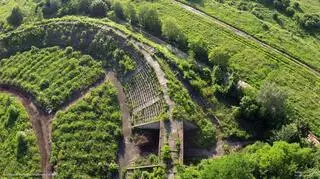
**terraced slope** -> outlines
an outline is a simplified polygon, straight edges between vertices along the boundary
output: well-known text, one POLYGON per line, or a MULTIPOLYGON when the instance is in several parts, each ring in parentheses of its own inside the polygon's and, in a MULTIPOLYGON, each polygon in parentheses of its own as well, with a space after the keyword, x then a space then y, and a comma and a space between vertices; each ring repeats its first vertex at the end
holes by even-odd
POLYGON ((40 159, 40 154, 39 149, 37 145, 37 140, 34 129, 32 128, 31 121, 26 110, 22 104, 17 98, 10 95, 4 93, 0 93, 0 159, 0 175, 3 177, 9 177, 14 174, 24 174, 25 176, 29 175, 33 176, 41 174, 40 159))
POLYGON ((83 99, 76 104, 65 111, 59 112, 53 122, 52 131, 53 129, 52 138, 52 156, 51 161, 54 165, 57 178, 75 177, 76 178, 97 177, 101 176, 110 177, 118 171, 116 160, 119 139, 121 135, 120 124, 120 110, 117 98, 117 94, 115 88, 108 82, 99 86, 83 99))
POLYGON ((73 52, 72 48, 68 48, 67 50, 62 50, 57 47, 51 47, 53 48, 39 49, 34 48, 30 51, 12 56, 9 59, 0 59, 0 86, 10 86, 10 88, 15 88, 23 91, 29 94, 33 98, 35 98, 36 104, 46 111, 50 113, 55 111, 70 101, 81 92, 100 80, 104 77, 104 72, 101 64, 94 60, 89 56, 84 56, 78 52, 73 52))

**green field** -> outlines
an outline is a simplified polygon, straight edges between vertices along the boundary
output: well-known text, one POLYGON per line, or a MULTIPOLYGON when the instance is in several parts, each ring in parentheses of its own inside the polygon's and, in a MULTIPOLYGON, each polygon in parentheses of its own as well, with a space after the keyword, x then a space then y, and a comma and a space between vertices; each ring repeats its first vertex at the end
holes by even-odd
POLYGON ((58 47, 51 47, 53 48, 39 49, 34 48, 30 51, 15 55, 7 59, 2 59, 0 62, 1 65, 0 80, 1 85, 8 85, 22 90, 33 96, 41 107, 47 111, 55 111, 60 108, 60 106, 71 100, 74 95, 87 88, 100 79, 104 77, 104 72, 101 63, 96 62, 89 56, 85 56, 78 52, 74 51, 70 47, 66 50, 59 49, 58 47))
MULTIPOLYGON (((242 30, 279 49, 283 50, 305 62, 319 71, 320 69, 320 61, 319 63, 320 54, 319 50, 320 46, 319 37, 320 37, 320 33, 311 34, 300 27, 295 17, 290 17, 282 12, 277 11, 276 9, 267 7, 262 4, 249 0, 232 3, 228 0, 221 3, 214 1, 205 0, 200 3, 195 3, 196 7, 200 8, 209 14, 222 20, 242 30), (245 4, 248 9, 244 10, 239 9, 240 3, 245 4), (273 17, 273 14, 278 14, 279 18, 281 22, 277 22, 273 17), (260 18, 253 14, 258 12, 260 18), (266 26, 268 27, 266 31, 266 26)), ((320 1, 299 0, 301 1, 291 1, 292 6, 295 2, 299 2, 301 10, 296 10, 295 16, 299 16, 301 19, 304 14, 320 13, 320 1)))
POLYGON ((192 179, 197 178, 215 179, 280 178, 320 178, 320 161, 319 157, 320 131, 320 0, 314 0, 114 0, 0 0, 0 178, 13 174, 38 175, 42 172, 55 178, 164 178, 192 179))
MULTIPOLYGON (((161 19, 172 18, 176 19, 176 22, 188 36, 189 41, 196 41, 201 38, 208 45, 209 49, 215 49, 224 50, 231 55, 229 62, 230 67, 237 72, 242 80, 248 83, 253 87, 258 89, 266 82, 274 82, 287 93, 289 97, 288 102, 296 112, 299 118, 302 120, 310 121, 312 127, 315 132, 319 131, 320 122, 318 122, 320 109, 319 97, 320 81, 318 76, 292 62, 286 58, 263 49, 259 45, 247 40, 241 38, 205 19, 202 19, 172 3, 162 0, 155 2, 134 2, 137 9, 149 5, 157 9, 161 19)), ((226 114, 230 114, 230 109, 226 110, 222 105, 215 114, 223 120, 225 120, 227 125, 230 125, 230 119, 226 118, 226 114)), ((175 62, 182 65, 188 63, 181 59, 175 62)), ((227 126, 225 128, 231 128, 227 126)))
POLYGON ((65 111, 59 112, 53 122, 53 129, 52 140, 53 144, 51 161, 55 168, 55 171, 58 173, 57 178, 75 178, 97 178, 101 176, 111 177, 118 170, 117 165, 115 162, 118 148, 118 143, 121 135, 120 126, 120 111, 117 99, 117 93, 114 87, 108 82, 103 84, 94 90, 87 96, 76 104, 65 111))
POLYGON ((8 94, 0 93, 0 160, 0 175, 3 177, 8 177, 13 174, 35 175, 40 173, 40 155, 39 150, 37 146, 35 134, 32 127, 27 113, 24 107, 18 99, 8 94))

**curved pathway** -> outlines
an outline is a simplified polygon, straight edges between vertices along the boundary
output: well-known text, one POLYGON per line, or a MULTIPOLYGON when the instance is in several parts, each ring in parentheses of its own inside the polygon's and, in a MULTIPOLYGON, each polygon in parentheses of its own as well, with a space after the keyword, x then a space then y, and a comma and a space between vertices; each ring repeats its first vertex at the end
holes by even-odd
POLYGON ((246 39, 254 42, 265 48, 283 56, 287 58, 296 64, 307 69, 309 71, 319 77, 320 75, 320 71, 298 58, 284 51, 272 46, 268 44, 248 33, 240 29, 235 27, 228 23, 218 18, 208 14, 183 2, 180 0, 172 0, 173 2, 182 8, 199 16, 203 17, 220 26, 226 29, 227 29, 233 33, 246 39))
POLYGON ((53 116, 46 113, 42 111, 28 98, 26 94, 20 91, 14 89, 7 86, 0 86, 0 91, 6 93, 10 94, 16 97, 21 101, 27 112, 29 116, 29 119, 35 132, 37 140, 37 144, 40 152, 41 160, 41 172, 42 178, 51 178, 52 171, 52 167, 50 163, 51 141, 50 143, 51 133, 51 120, 53 116))

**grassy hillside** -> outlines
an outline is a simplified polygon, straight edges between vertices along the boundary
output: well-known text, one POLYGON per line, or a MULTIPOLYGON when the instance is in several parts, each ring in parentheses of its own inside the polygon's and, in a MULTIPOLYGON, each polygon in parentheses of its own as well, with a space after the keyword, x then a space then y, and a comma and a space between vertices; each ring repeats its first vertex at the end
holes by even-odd
MULTIPOLYGON (((231 0, 227 0, 222 3, 215 1, 204 0, 199 3, 189 3, 201 9, 209 14, 222 20, 234 26, 243 30, 269 44, 285 51, 300 59, 310 65, 319 70, 320 68, 320 53, 318 49, 320 48, 320 31, 311 32, 302 28, 299 23, 298 19, 302 19, 305 14, 320 14, 320 1, 309 1, 305 0, 295 1, 291 1, 290 6, 294 6, 295 2, 299 3, 299 7, 293 8, 295 13, 293 16, 289 16, 286 12, 278 10, 275 8, 251 0, 239 1, 236 2, 231 0)), ((186 2, 193 2, 191 1, 183 1, 186 2)))
MULTIPOLYGON (((25 18, 24 17, 24 22, 29 22, 38 19, 38 15, 36 14, 36 10, 37 2, 39 2, 39 0, 0 0, 0 24, 3 23, 5 27, 9 27, 9 25, 7 23, 7 18, 11 13, 12 9, 15 7, 19 7, 21 10, 25 18)), ((1 27, 0 29, 1 31, 1 27)))
MULTIPOLYGON (((173 18, 187 36, 190 42, 201 40, 208 46, 209 50, 219 50, 224 51, 230 55, 229 63, 230 67, 238 73, 241 79, 248 83, 254 88, 259 89, 266 82, 274 82, 288 94, 288 103, 293 109, 295 117, 290 117, 297 118, 310 122, 312 127, 315 132, 319 131, 319 110, 320 105, 319 100, 319 95, 320 81, 318 76, 292 62, 286 58, 262 48, 257 44, 239 37, 209 21, 201 18, 181 8, 177 5, 166 1, 161 0, 153 3, 143 1, 133 3, 137 9, 149 6, 156 8, 159 13, 162 20, 169 18, 173 18)), ((231 110, 228 106, 226 108, 216 111, 216 115, 228 126, 232 120, 231 110)), ((193 64, 194 62, 187 59, 176 61, 176 63, 186 67, 186 63, 193 64)), ((199 80, 199 77, 193 80, 199 80)))
POLYGON ((117 172, 117 165, 115 162, 118 149, 118 143, 121 135, 120 126, 120 108, 117 99, 117 93, 114 87, 110 83, 106 83, 93 90, 90 94, 66 111, 58 113, 53 123, 53 129, 52 140, 53 144, 51 162, 55 167, 55 171, 58 173, 57 178, 80 178, 95 178, 106 177, 110 178, 114 172, 117 172))
POLYGON ((23 106, 15 97, 0 92, 0 159, 0 175, 3 177, 7 175, 14 174, 40 174, 40 156, 36 141, 36 137, 30 122, 28 115, 23 106))
POLYGON ((74 95, 87 88, 100 79, 104 77, 104 72, 101 63, 96 62, 89 56, 84 56, 78 52, 73 52, 72 48, 70 48, 63 50, 53 46, 52 48, 40 49, 35 48, 30 51, 15 55, 7 59, 2 59, 0 62, 0 83, 3 85, 11 85, 11 86, 22 90, 30 94, 35 98, 37 103, 43 108, 48 111, 55 111, 60 108, 60 106, 71 100, 74 95))

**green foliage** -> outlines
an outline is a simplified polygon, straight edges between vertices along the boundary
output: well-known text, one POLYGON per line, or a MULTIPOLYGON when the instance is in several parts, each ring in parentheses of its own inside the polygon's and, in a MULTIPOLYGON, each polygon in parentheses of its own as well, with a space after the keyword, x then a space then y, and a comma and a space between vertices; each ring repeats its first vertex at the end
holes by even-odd
POLYGON ((51 159, 52 163, 56 168, 58 174, 56 177, 61 178, 86 176, 91 178, 100 177, 107 177, 109 178, 113 176, 113 172, 117 172, 115 162, 117 157, 118 143, 121 135, 120 124, 120 108, 118 102, 116 89, 108 82, 93 90, 90 94, 66 111, 58 113, 53 123, 53 129, 52 138, 53 146, 51 159))
POLYGON ((26 135, 25 133, 20 131, 20 132, 17 133, 16 140, 17 145, 16 149, 17 147, 16 155, 18 160, 27 154, 28 150, 28 145, 26 135))
POLYGON ((87 88, 104 76, 104 74, 101 63, 96 62, 90 56, 83 56, 78 52, 73 52, 72 48, 68 50, 64 51, 56 47, 53 47, 40 50, 35 48, 33 50, 12 56, 8 59, 2 59, 0 62, 0 82, 28 93, 36 100, 37 105, 41 107, 48 112, 55 111, 60 108, 60 106, 71 100, 75 94, 87 88))
POLYGON ((251 124, 252 128, 255 132, 254 132, 256 136, 263 137, 269 137, 269 134, 267 134, 270 130, 282 128, 280 127, 288 122, 286 101, 287 97, 286 93, 274 85, 275 84, 266 83, 262 88, 259 93, 257 97, 245 96, 241 99, 238 119, 241 119, 251 124))
POLYGON ((320 14, 306 14, 300 19, 299 23, 300 21, 301 26, 307 30, 314 31, 319 31, 320 27, 320 14))
POLYGON ((95 0, 93 1, 92 1, 91 5, 90 9, 91 7, 91 16, 96 17, 105 17, 107 13, 108 7, 106 3, 104 1, 100 0, 95 0))
POLYGON ((161 35, 161 25, 162 25, 157 13, 156 9, 149 6, 145 6, 140 8, 138 16, 139 24, 146 30, 153 34, 157 35, 161 35))
POLYGON ((269 118, 268 124, 276 128, 280 126, 284 123, 286 122, 287 107, 286 104, 287 94, 273 83, 265 83, 263 87, 262 87, 258 96, 257 95, 257 100, 261 105, 261 110, 264 116, 268 118, 269 118))
POLYGON ((162 36, 164 36, 170 42, 175 44, 181 49, 186 50, 187 48, 187 39, 180 27, 177 25, 176 24, 175 20, 171 19, 166 19, 162 24, 162 36))
POLYGON ((161 151, 161 155, 163 159, 167 161, 171 159, 171 152, 170 148, 168 144, 166 144, 162 147, 161 151))
POLYGON ((3 176, 16 173, 23 174, 40 174, 41 170, 40 165, 40 155, 36 140, 35 132, 34 132, 30 121, 29 123, 28 115, 23 106, 17 99, 13 97, 6 94, 0 93, 0 159, 0 175, 3 176))
POLYGON ((198 38, 193 41, 189 42, 189 46, 190 50, 192 50, 194 52, 195 56, 194 56, 196 60, 201 61, 206 63, 207 61, 208 63, 208 45, 205 41, 205 40, 201 38, 198 38))
POLYGON ((12 10, 12 11, 10 15, 7 19, 7 21, 10 25, 14 26, 18 26, 21 25, 21 24, 23 20, 23 15, 19 7, 14 7, 12 10))
POLYGON ((136 62, 126 54, 123 50, 117 49, 113 52, 113 56, 115 60, 119 63, 119 67, 120 71, 124 75, 135 70, 136 68, 136 62))
POLYGON ((138 23, 138 18, 137 13, 135 8, 131 3, 127 3, 126 9, 125 10, 125 14, 126 18, 130 23, 134 25, 138 23))
POLYGON ((117 1, 116 1, 113 6, 113 10, 114 10, 116 16, 121 19, 125 19, 124 10, 121 2, 117 1))
POLYGON ((294 123, 286 125, 285 125, 280 128, 279 130, 274 132, 272 137, 272 141, 285 141, 289 143, 297 142, 301 142, 302 137, 306 137, 307 136, 303 136, 302 132, 299 130, 298 126, 294 123))
POLYGON ((134 170, 133 174, 128 177, 128 179, 139 179, 143 178, 148 179, 165 179, 167 178, 165 169, 162 167, 155 167, 154 166, 153 171, 148 171, 140 169, 138 169, 134 170))
POLYGON ((240 153, 227 155, 217 159, 210 159, 202 161, 198 166, 194 166, 188 167, 178 174, 182 179, 201 178, 212 179, 216 178, 227 179, 232 178, 236 179, 259 178, 290 178, 294 177, 297 171, 305 171, 312 163, 313 154, 311 148, 302 148, 297 144, 289 144, 285 142, 275 142, 272 147, 268 144, 260 143, 259 142, 244 149, 244 151, 240 153))

